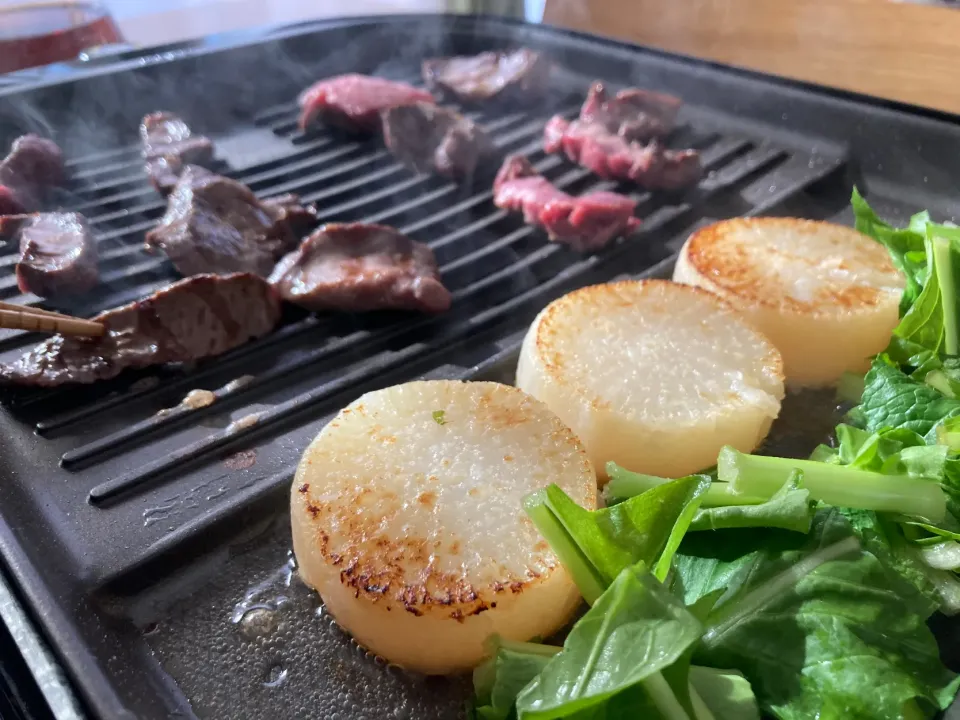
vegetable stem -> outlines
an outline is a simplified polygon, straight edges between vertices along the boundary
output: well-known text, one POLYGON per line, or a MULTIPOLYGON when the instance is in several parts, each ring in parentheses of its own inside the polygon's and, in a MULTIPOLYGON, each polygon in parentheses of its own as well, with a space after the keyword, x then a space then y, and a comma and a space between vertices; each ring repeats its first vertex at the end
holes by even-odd
MULTIPOLYGON (((637 473, 625 469, 612 463, 608 463, 607 472, 610 479, 604 489, 605 497, 610 501, 620 501, 639 495, 658 486, 672 482, 672 479, 637 473)), ((736 493, 728 483, 713 481, 704 496, 700 506, 705 508, 735 505, 751 505, 763 503, 767 498, 736 493)))
POLYGON ((694 687, 693 683, 689 683, 689 691, 691 704, 694 711, 695 720, 715 720, 714 715, 694 687))
POLYGON ((524 501, 524 509, 562 564, 571 575, 585 601, 592 606, 603 593, 606 586, 584 554, 568 534, 562 524, 547 506, 546 491, 542 490, 527 497, 524 501))
POLYGON ((680 703, 669 684, 659 671, 642 680, 641 684, 660 712, 660 717, 664 720, 690 720, 689 716, 680 703))
POLYGON ((953 244, 951 239, 937 235, 932 241, 935 268, 939 285, 943 315, 944 343, 944 352, 948 355, 957 355, 960 350, 960 338, 958 338, 957 296, 955 282, 953 260, 953 244))
POLYGON ((942 522, 946 514, 946 500, 938 482, 904 475, 890 475, 843 466, 806 460, 749 455, 728 446, 721 450, 718 461, 718 476, 720 480, 730 482, 733 491, 747 495, 769 497, 779 490, 788 479, 792 471, 799 470, 803 473, 802 487, 808 490, 812 498, 835 506, 885 512, 895 512, 922 517, 935 524, 942 522))

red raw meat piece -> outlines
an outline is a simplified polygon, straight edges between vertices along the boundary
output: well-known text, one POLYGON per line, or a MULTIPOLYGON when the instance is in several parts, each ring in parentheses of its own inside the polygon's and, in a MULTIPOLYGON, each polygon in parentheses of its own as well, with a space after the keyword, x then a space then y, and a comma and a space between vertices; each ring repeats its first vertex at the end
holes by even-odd
POLYGON ((352 132, 376 132, 380 125, 379 113, 383 110, 399 105, 417 102, 435 103, 435 98, 430 93, 407 84, 359 74, 347 74, 320 81, 302 92, 298 100, 301 111, 299 122, 300 130, 305 130, 318 119, 352 132))
POLYGON ((631 233, 641 224, 633 215, 636 203, 625 196, 610 192, 596 192, 574 197, 557 188, 539 174, 524 156, 515 155, 507 158, 494 181, 495 205, 510 210, 522 210, 526 223, 542 226, 552 240, 564 243, 579 251, 599 250, 615 237, 631 233))
POLYGON ((547 124, 544 131, 544 147, 547 152, 554 153, 562 150, 568 158, 605 179, 630 180, 647 189, 676 189, 696 183, 703 176, 699 153, 694 150, 671 150, 654 141, 646 145, 625 140, 622 136, 612 134, 600 124, 580 120, 568 121, 560 116, 555 116, 547 124))

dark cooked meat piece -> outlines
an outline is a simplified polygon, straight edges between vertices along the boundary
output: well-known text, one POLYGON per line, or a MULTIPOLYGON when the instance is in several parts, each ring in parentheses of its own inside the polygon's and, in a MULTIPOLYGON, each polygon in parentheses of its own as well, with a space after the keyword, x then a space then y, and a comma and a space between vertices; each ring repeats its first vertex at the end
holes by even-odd
POLYGON ((80 294, 95 286, 99 278, 97 245, 83 216, 77 213, 41 213, 27 218, 20 226, 20 259, 16 266, 16 274, 19 290, 43 297, 49 297, 60 294, 80 294))
POLYGON ((187 166, 169 198, 168 209, 157 227, 146 234, 147 249, 159 249, 168 255, 179 272, 186 276, 203 273, 249 272, 264 276, 269 274, 278 258, 295 247, 301 236, 316 220, 314 209, 302 207, 296 195, 287 195, 269 200, 259 200, 247 186, 196 166, 187 166))
POLYGON ((485 52, 478 55, 428 59, 422 62, 422 75, 430 90, 452 96, 465 103, 481 103, 494 100, 531 104, 539 101, 545 95, 551 69, 551 62, 539 53, 525 48, 510 51, 485 52))
POLYGON ((334 223, 320 228, 301 243, 300 248, 280 261, 269 279, 284 299, 313 311, 332 309, 351 311, 365 311, 379 309, 397 309, 441 312, 449 308, 452 296, 442 283, 433 253, 428 246, 413 240, 390 227, 363 223, 340 224, 334 223))
POLYGON ((384 138, 387 147, 400 162, 420 173, 434 171, 444 176, 454 178, 467 178, 472 176, 479 162, 493 151, 493 145, 486 133, 474 122, 454 111, 429 103, 416 103, 390 108, 381 112, 384 138))
POLYGON ((44 195, 49 188, 62 184, 65 172, 61 149, 53 141, 31 134, 18 137, 13 143, 10 152, 0 164, 0 215, 14 214, 38 211, 44 195))
POLYGON ((347 74, 319 81, 301 93, 298 100, 300 108, 299 128, 305 130, 318 120, 354 133, 373 133, 379 130, 380 124, 379 112, 393 106, 415 102, 436 102, 431 94, 408 84, 359 74, 347 74))
POLYGON ((188 125, 177 115, 167 112, 156 112, 145 116, 140 126, 140 132, 147 173, 151 182, 158 191, 165 195, 173 189, 184 167, 189 164, 204 166, 209 165, 213 158, 214 148, 212 141, 207 137, 193 134, 188 125))
POLYGON ((633 232, 641 222, 633 216, 636 203, 628 198, 612 192, 595 192, 577 197, 571 196, 556 187, 538 173, 524 156, 514 155, 506 159, 494 182, 495 205, 503 209, 523 211, 525 222, 544 227, 551 240, 566 244, 579 252, 600 249, 615 237, 633 232))
POLYGON ((50 387, 73 383, 90 383, 111 378, 128 368, 141 368, 159 364, 192 361, 218 355, 270 332, 279 321, 281 310, 279 297, 264 279, 250 274, 236 274, 227 276, 201 275, 182 280, 142 300, 104 312, 94 318, 106 326, 107 334, 98 338, 53 336, 13 363, 0 366, 0 383, 50 387))
POLYGON ((646 141, 667 136, 673 130, 678 112, 682 104, 682 100, 672 95, 634 88, 619 91, 614 98, 609 98, 603 83, 597 81, 591 87, 580 112, 580 120, 589 123, 598 123, 611 133, 619 135, 629 141, 646 141))
POLYGON ((611 133, 598 123, 588 123, 581 120, 568 121, 560 116, 554 116, 547 124, 544 131, 544 149, 551 153, 563 151, 567 157, 605 179, 629 180, 647 189, 678 189, 698 182, 703 172, 699 153, 694 150, 673 150, 665 148, 656 140, 646 145, 635 142, 629 142, 622 137, 611 133))

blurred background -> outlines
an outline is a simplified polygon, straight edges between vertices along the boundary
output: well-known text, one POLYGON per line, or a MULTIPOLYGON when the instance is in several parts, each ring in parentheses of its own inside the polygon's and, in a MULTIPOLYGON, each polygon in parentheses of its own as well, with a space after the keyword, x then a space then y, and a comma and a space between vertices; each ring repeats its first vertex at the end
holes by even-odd
POLYGON ((100 3, 0 0, 0 8, 9 13, 0 24, 0 39, 29 31, 31 27, 37 30, 63 29, 82 21, 83 16, 96 12, 80 7, 96 5, 111 16, 126 42, 136 45, 154 45, 228 31, 268 25, 299 22, 316 18, 370 14, 425 12, 484 12, 517 16, 536 21, 542 16, 544 0, 322 0, 203 0, 104 0, 100 3), (15 11, 20 17, 15 21, 11 19, 15 11))

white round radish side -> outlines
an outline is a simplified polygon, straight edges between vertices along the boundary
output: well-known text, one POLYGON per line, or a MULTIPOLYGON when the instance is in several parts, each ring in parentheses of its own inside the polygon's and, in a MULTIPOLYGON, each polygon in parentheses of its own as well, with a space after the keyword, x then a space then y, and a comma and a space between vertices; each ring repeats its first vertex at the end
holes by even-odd
POLYGON ((865 371, 869 366, 869 357, 883 350, 898 319, 898 307, 904 281, 882 245, 850 228, 828 223, 788 218, 742 218, 721 222, 695 232, 685 243, 675 268, 673 280, 708 289, 730 303, 769 338, 781 352, 789 385, 817 386, 835 383, 845 371, 865 371))
POLYGON ((610 459, 631 470, 668 477, 679 477, 714 465, 720 448, 727 444, 749 453, 763 440, 779 410, 784 391, 780 355, 770 342, 715 296, 699 289, 660 280, 618 282, 579 289, 553 302, 536 318, 524 340, 517 372, 517 386, 544 401, 580 437, 600 475, 610 459))
POLYGON ((293 543, 301 578, 319 592, 331 614, 362 646, 401 666, 434 675, 469 670, 484 659, 484 641, 494 632, 517 641, 548 636, 565 625, 580 602, 577 588, 521 508, 525 495, 555 482, 583 507, 597 507, 596 475, 578 439, 544 404, 515 388, 495 383, 411 382, 365 395, 339 413, 306 449, 292 486, 293 543))

